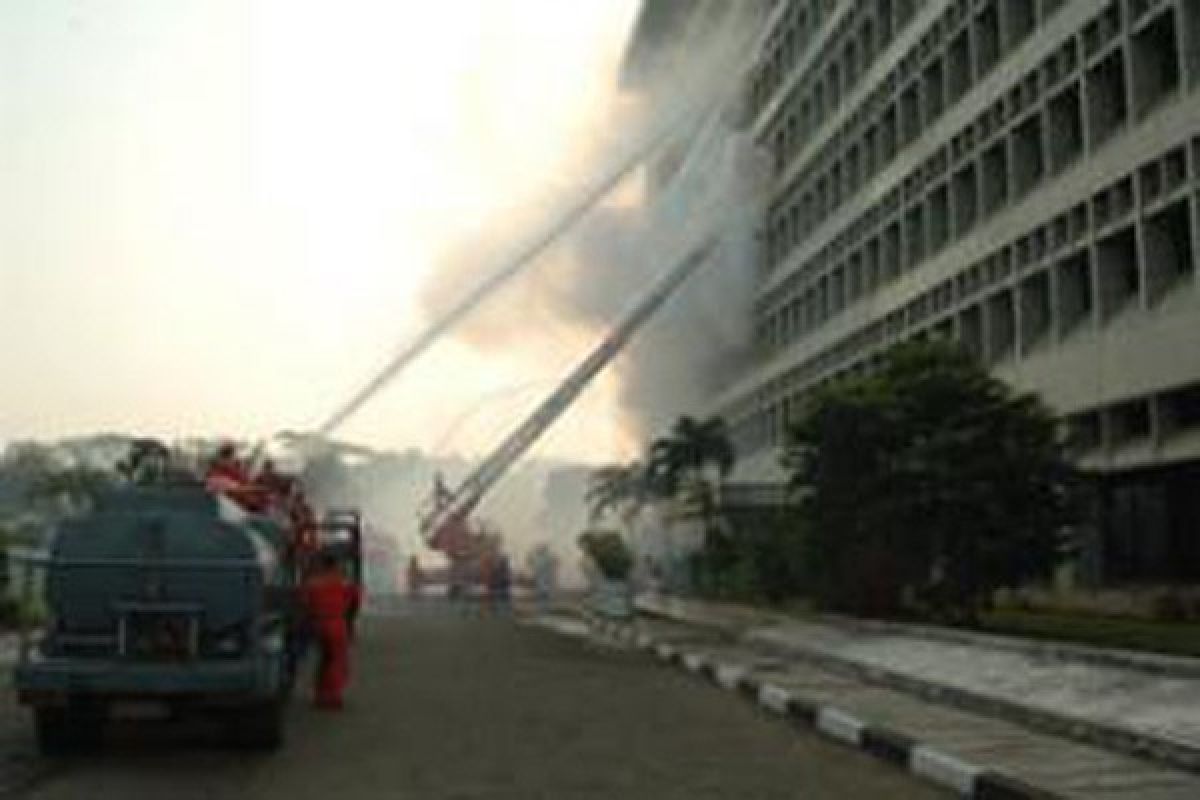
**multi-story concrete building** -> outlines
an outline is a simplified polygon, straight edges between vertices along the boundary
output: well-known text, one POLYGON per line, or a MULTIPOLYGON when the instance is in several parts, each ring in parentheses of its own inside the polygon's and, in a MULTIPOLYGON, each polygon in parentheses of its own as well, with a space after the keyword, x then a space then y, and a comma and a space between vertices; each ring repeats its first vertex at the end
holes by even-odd
POLYGON ((755 358, 710 407, 731 421, 742 458, 739 477, 757 482, 781 479, 777 447, 806 393, 829 380, 869 370, 889 346, 909 339, 934 336, 956 339, 1011 385, 1039 393, 1062 417, 1078 462, 1097 478, 1099 535, 1090 571, 1102 579, 1200 579, 1200 289, 1195 275, 1200 216, 1200 0, 780 0, 771 9, 765 39, 755 52, 747 90, 751 132, 773 163, 754 289, 755 358))

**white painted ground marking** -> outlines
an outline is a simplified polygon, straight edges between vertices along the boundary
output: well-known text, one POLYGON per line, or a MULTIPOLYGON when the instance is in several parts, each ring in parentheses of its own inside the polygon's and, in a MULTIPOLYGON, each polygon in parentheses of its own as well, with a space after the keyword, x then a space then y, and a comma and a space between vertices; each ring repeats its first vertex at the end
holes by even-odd
POLYGON ((791 695, 786 689, 770 684, 764 684, 759 687, 758 702, 763 707, 781 714, 787 713, 791 695))
POLYGON ((831 737, 856 746, 860 744, 864 725, 861 721, 847 713, 838 709, 825 707, 820 709, 816 722, 817 728, 831 737))
MULTIPOLYGON (((535 619, 533 623, 560 634, 582 638, 589 636, 590 632, 585 624, 572 619, 548 616, 535 619)), ((0 661, 4 660, 2 654, 0 654, 0 661)))
POLYGON ((921 744, 912 751, 910 759, 910 768, 913 773, 955 790, 964 796, 970 796, 973 792, 976 778, 981 771, 978 767, 967 763, 955 757, 921 744))

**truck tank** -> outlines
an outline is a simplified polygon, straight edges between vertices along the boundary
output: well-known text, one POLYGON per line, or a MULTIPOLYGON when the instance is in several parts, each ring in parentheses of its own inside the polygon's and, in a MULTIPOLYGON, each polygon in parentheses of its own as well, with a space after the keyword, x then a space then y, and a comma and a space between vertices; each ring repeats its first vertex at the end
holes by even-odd
POLYGON ((223 715, 231 739, 256 748, 275 748, 282 740, 282 709, 295 673, 298 610, 295 605, 296 564, 289 543, 289 531, 266 516, 249 514, 197 484, 125 488, 103 495, 89 514, 60 524, 43 559, 45 599, 50 618, 35 648, 23 648, 13 675, 19 701, 33 708, 39 745, 44 752, 58 752, 98 742, 110 709, 132 702, 150 702, 170 710, 197 709, 223 715))
POLYGON ((53 654, 120 649, 134 642, 120 642, 121 624, 140 610, 193 608, 197 610, 196 656, 216 652, 224 637, 232 634, 260 612, 285 613, 291 582, 282 561, 285 531, 267 518, 247 515, 231 503, 198 487, 118 490, 102 498, 93 514, 61 524, 50 547, 47 601, 56 623, 46 644, 53 654))

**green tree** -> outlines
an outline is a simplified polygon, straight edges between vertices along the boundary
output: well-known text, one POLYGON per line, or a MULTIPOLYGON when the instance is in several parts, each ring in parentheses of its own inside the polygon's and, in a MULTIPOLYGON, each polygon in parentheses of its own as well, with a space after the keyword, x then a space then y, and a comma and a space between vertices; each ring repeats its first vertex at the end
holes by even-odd
POLYGON ((635 461, 628 464, 615 464, 595 468, 589 475, 585 498, 592 521, 598 520, 611 510, 617 512, 628 525, 655 494, 655 488, 652 484, 651 477, 642 462, 635 461))
POLYGON ((691 508, 698 511, 703 531, 703 547, 690 558, 690 569, 694 586, 704 594, 748 599, 754 593, 755 574, 744 551, 747 543, 718 519, 715 484, 726 477, 735 464, 736 454, 724 421, 720 416, 698 421, 689 416, 681 416, 667 434, 653 441, 648 448, 647 467, 651 482, 662 496, 683 496, 691 508))
POLYGON ((617 531, 599 530, 591 530, 580 535, 577 541, 578 545, 605 579, 613 581, 627 581, 633 566, 633 555, 624 538, 617 531))
POLYGON ((707 484, 706 471, 715 470, 719 479, 728 475, 736 462, 736 453, 723 418, 713 417, 700 422, 689 416, 683 416, 675 422, 668 434, 653 441, 648 450, 647 466, 652 482, 666 494, 673 494, 685 483, 707 484))
POLYGON ((50 471, 37 476, 31 482, 27 490, 27 499, 34 505, 53 505, 56 511, 76 511, 93 506, 100 496, 114 485, 114 476, 107 471, 83 466, 76 466, 50 471))
POLYGON ((1060 451, 1054 416, 1033 396, 1016 394, 952 344, 936 342, 907 344, 890 351, 878 373, 837 383, 816 394, 799 422, 789 430, 783 459, 795 487, 805 495, 807 573, 818 599, 834 607, 862 613, 884 614, 898 611, 907 589, 941 615, 971 619, 997 587, 1012 585, 1048 574, 1064 553, 1064 531, 1072 520, 1074 475, 1060 451))
POLYGON ((7 596, 9 588, 9 565, 8 563, 9 555, 8 551, 11 546, 12 537, 5 528, 0 527, 0 601, 7 596))

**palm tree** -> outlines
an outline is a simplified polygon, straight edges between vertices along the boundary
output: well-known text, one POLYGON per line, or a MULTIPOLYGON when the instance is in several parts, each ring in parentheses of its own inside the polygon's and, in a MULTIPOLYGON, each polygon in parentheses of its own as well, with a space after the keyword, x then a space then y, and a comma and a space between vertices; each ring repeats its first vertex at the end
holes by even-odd
POLYGON ((615 464, 597 468, 590 473, 586 495, 586 501, 589 507, 590 518, 595 521, 611 510, 618 511, 627 522, 636 516, 651 494, 648 482, 648 472, 641 462, 635 461, 628 464, 615 464))
POLYGON ((669 434, 652 442, 649 451, 649 469, 656 484, 669 494, 674 494, 683 482, 708 485, 706 470, 715 468, 718 480, 727 476, 736 462, 736 454, 724 421, 719 415, 700 422, 686 415, 676 421, 669 434))

